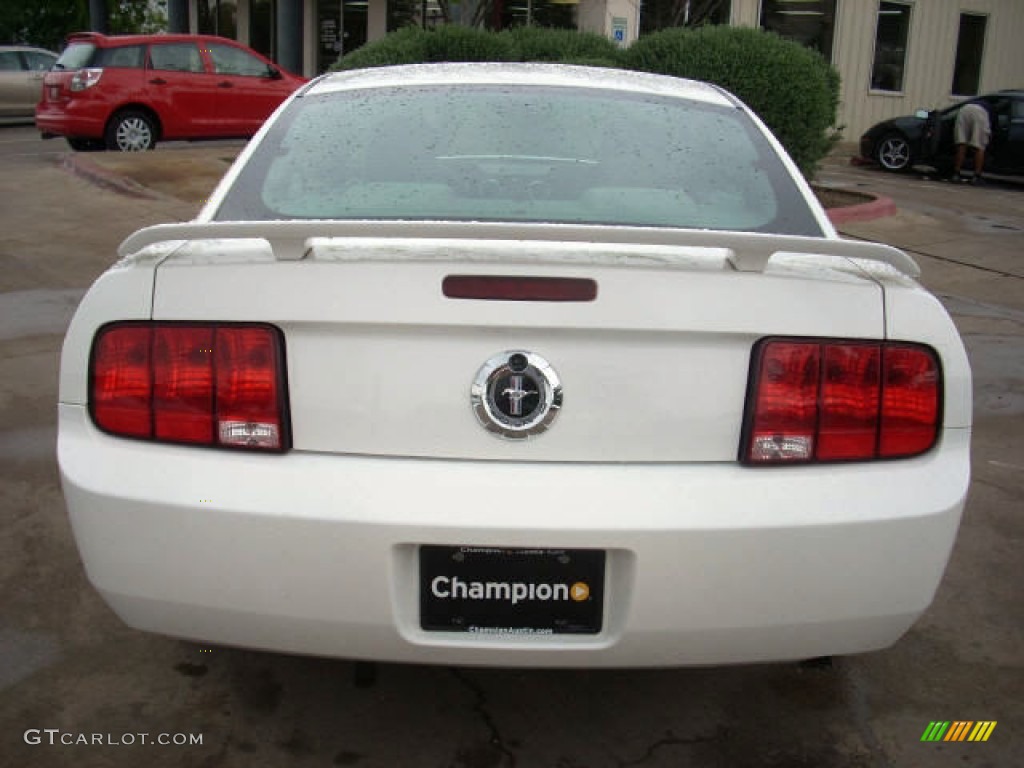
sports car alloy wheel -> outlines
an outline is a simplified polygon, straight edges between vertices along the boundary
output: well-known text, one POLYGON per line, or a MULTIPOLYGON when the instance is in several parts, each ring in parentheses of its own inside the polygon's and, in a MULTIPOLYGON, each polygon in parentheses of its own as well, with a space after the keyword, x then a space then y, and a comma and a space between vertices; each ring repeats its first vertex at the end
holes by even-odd
POLYGON ((877 152, 877 159, 881 166, 889 171, 904 171, 911 165, 911 153, 909 144, 906 139, 899 135, 893 134, 885 137, 880 143, 877 152))

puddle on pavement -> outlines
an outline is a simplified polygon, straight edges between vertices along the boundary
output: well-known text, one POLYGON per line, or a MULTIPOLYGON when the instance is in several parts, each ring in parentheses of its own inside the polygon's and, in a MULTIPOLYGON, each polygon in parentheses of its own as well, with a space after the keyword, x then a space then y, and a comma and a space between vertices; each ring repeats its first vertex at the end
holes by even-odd
POLYGON ((951 315, 958 316, 1011 321, 1024 324, 1024 311, 1001 305, 984 303, 974 300, 947 294, 940 294, 938 297, 946 309, 951 315))
POLYGON ((53 458, 56 454, 56 427, 43 427, 0 431, 0 460, 31 460, 45 458, 53 458))
POLYGON ((1024 232, 1020 226, 979 215, 966 216, 965 219, 971 232, 985 234, 1005 234, 1008 232, 1017 233, 1024 232))
MULTIPOLYGON (((1018 415, 1024 412, 1024 332, 1000 334, 966 333, 963 339, 971 363, 975 412, 993 415, 1018 415)), ((989 304, 957 296, 941 295, 940 299, 949 313, 955 316, 1012 322, 1024 326, 1024 311, 1001 305, 989 304)))
POLYGON ((1024 337, 999 335, 967 334, 964 339, 972 369, 974 396, 974 409, 976 413, 1010 416, 1024 414, 1024 337))
POLYGON ((0 293, 0 342, 30 336, 41 335, 64 334, 77 307, 85 291, 78 289, 46 290, 34 290, 0 293))
POLYGON ((0 690, 8 688, 28 678, 38 671, 50 666, 60 659, 59 646, 55 635, 47 633, 9 629, 0 629, 0 656, 4 660, 0 664, 0 690))

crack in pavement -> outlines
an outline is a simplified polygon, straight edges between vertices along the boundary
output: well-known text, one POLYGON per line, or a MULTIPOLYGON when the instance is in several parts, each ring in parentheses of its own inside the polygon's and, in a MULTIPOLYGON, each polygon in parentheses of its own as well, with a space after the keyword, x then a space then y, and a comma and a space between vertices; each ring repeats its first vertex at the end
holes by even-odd
POLYGON ((870 757, 875 768, 893 768, 885 749, 870 723, 871 709, 868 699, 868 684, 852 664, 843 669, 847 692, 847 698, 855 725, 869 751, 870 757))
MULTIPOLYGON (((914 248, 898 245, 894 246, 910 255, 925 257, 952 264, 1004 277, 1019 279, 1024 279, 1024 275, 968 262, 950 257, 943 256, 919 249, 942 243, 931 243, 929 244, 919 244, 914 248)), ((842 234, 844 238, 865 242, 877 242, 870 238, 843 232, 842 234)), ((955 242, 951 240, 941 242, 955 242)))
POLYGON ((714 742, 719 739, 720 734, 709 736, 697 736, 688 738, 676 737, 669 730, 668 735, 652 743, 641 757, 630 760, 615 759, 619 768, 641 765, 652 759, 660 749, 671 746, 687 746, 714 742))
POLYGON ((506 746, 494 719, 487 709, 488 703, 486 694, 482 686, 470 678, 461 668, 450 668, 451 675, 474 695, 475 699, 473 709, 480 717, 489 733, 489 742, 507 759, 509 768, 515 768, 517 762, 515 754, 506 746))

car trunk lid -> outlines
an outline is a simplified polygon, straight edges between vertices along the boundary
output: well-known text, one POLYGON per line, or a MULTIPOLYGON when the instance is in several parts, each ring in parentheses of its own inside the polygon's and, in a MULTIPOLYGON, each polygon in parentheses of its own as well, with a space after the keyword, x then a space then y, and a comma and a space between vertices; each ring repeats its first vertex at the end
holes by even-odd
MULTIPOLYGON (((736 269, 737 253, 726 247, 446 238, 306 238, 303 259, 280 260, 279 250, 260 240, 193 240, 165 260, 157 270, 153 314, 155 320, 264 321, 284 331, 294 449, 329 453, 467 460, 655 462, 735 461, 743 417, 751 347, 765 336, 810 336, 881 339, 884 332, 882 289, 847 258, 825 255, 778 254, 758 272, 736 269), (548 363, 563 387, 561 408, 544 433, 525 440, 502 439, 473 408, 472 387, 488 363, 530 354, 548 363), (445 279, 477 277, 552 278, 592 281, 598 290, 593 301, 509 301, 445 296, 445 279)), ((819 240, 818 251, 843 250, 845 245, 819 240)))

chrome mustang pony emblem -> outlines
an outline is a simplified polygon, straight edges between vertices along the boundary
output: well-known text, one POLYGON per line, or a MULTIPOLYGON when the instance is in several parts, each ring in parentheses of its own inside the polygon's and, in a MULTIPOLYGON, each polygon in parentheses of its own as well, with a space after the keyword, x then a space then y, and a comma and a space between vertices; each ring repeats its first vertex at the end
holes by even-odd
POLYGON ((562 390, 559 378, 548 362, 538 355, 523 350, 512 350, 497 355, 488 360, 478 372, 471 388, 471 400, 475 414, 486 430, 508 439, 523 439, 543 432, 550 426, 562 404, 562 390))

